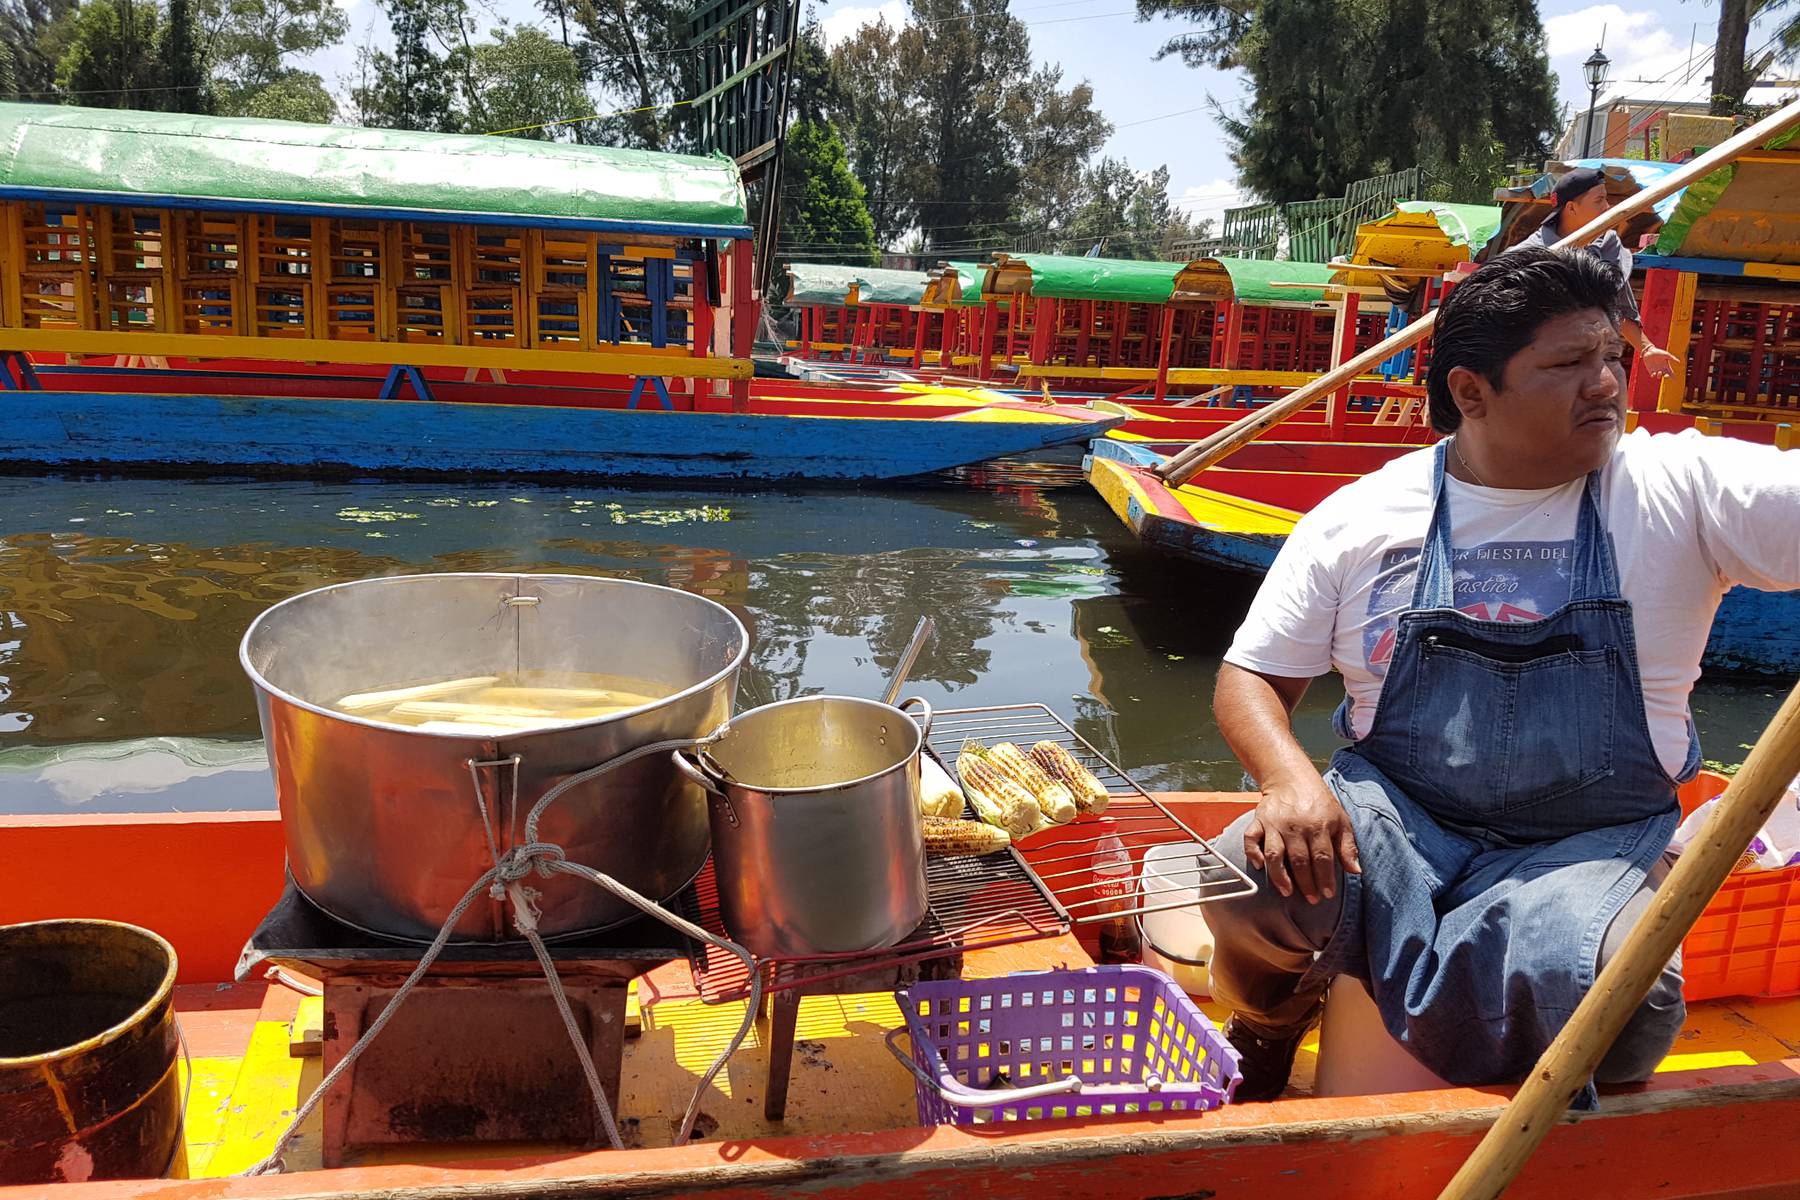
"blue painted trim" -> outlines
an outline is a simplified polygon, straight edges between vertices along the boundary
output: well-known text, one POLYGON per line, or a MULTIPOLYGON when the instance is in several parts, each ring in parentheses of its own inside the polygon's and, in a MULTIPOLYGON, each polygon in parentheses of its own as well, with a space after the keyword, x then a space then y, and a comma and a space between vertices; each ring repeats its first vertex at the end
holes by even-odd
POLYGON ((1744 276, 1744 262, 1688 257, 1663 256, 1647 253, 1633 254, 1633 266, 1645 269, 1668 269, 1697 274, 1731 277, 1744 276))
POLYGON ((644 264, 645 295, 649 305, 650 341, 653 347, 662 348, 668 345, 668 304, 673 287, 673 263, 669 260, 647 259, 644 264))
POLYGON ((369 206, 314 204, 229 198, 192 197, 130 192, 112 192, 0 185, 0 198, 24 199, 123 206, 162 207, 196 211, 249 212, 341 218, 354 217, 580 231, 610 232, 730 239, 751 238, 750 226, 676 224, 664 222, 591 219, 433 209, 401 209, 369 206))
POLYGON ((902 478, 1094 438, 1118 422, 1116 416, 1076 423, 973 422, 904 417, 854 418, 645 410, 633 411, 507 404, 41 391, 12 393, 7 398, 0 462, 57 468, 70 465, 149 466, 192 470, 263 469, 289 473, 451 473, 485 476, 644 478, 732 481, 852 481, 902 478))
POLYGON ((663 411, 673 411, 673 403, 664 379, 656 376, 637 376, 633 383, 626 406, 628 410, 635 410, 639 407, 646 385, 653 385, 663 411))
POLYGON ((6 350, 0 352, 0 390, 37 391, 43 387, 28 356, 22 351, 6 350))
POLYGON ((433 393, 419 368, 409 365, 397 364, 390 367, 378 396, 382 400, 395 400, 400 398, 400 388, 403 383, 410 382, 418 399, 429 401, 435 400, 433 393))

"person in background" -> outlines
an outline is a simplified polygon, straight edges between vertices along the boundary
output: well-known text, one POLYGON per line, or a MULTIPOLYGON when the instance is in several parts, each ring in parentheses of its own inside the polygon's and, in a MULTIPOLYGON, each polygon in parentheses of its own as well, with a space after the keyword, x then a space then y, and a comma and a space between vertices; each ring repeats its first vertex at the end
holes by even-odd
MULTIPOLYGON (((1208 904, 1214 997, 1234 1011, 1225 1033, 1242 1056, 1240 1100, 1276 1097, 1333 976, 1347 973, 1368 985, 1388 1031, 1428 1068, 1453 1084, 1486 1085, 1521 1079, 1560 1029, 1652 898, 1678 818, 1677 789, 1702 762, 1687 702, 1720 599, 1735 584, 1776 591, 1800 587, 1800 454, 1729 438, 1625 432, 1618 272, 1587 250, 1530 246, 1480 267, 1450 295, 1437 320, 1428 380, 1429 415, 1443 441, 1399 458, 1333 493, 1295 524, 1224 658, 1213 703, 1218 727, 1261 790, 1258 804, 1215 843, 1259 885, 1255 895, 1208 904), (1312 680, 1335 669, 1344 679, 1336 730, 1351 741, 1322 774, 1293 734, 1290 716, 1312 680)), ((1685 1020, 1677 955, 1600 1064, 1597 1081, 1644 1080, 1667 1053, 1685 1020)))
MULTIPOLYGON (((1568 172, 1558 181, 1553 192, 1554 208, 1538 230, 1510 249, 1515 250, 1529 246, 1550 247, 1591 222, 1611 206, 1603 171, 1593 168, 1579 168, 1568 172)), ((1656 345, 1643 332, 1636 300, 1631 290, 1632 256, 1615 230, 1609 229, 1597 240, 1590 243, 1585 249, 1618 271, 1621 282, 1616 303, 1620 333, 1654 379, 1669 377, 1677 366, 1674 356, 1656 345)))

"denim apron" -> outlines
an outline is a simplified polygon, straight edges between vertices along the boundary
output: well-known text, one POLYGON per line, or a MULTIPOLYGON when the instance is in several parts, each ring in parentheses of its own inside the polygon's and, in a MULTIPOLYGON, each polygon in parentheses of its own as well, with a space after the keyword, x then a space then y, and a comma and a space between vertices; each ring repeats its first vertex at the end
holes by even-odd
MULTIPOLYGON (((1368 735, 1336 754, 1324 778, 1351 818, 1364 874, 1345 876, 1339 931, 1313 969, 1308 984, 1346 971, 1367 981, 1389 1032, 1429 1069, 1454 1084, 1486 1084, 1523 1078, 1594 982, 1601 942, 1610 924, 1665 848, 1678 822, 1677 786, 1656 757, 1643 705, 1630 603, 1621 598, 1611 544, 1600 515, 1598 471, 1587 477, 1574 534, 1569 602, 1539 622, 1503 623, 1473 618, 1454 609, 1452 534, 1444 477, 1446 441, 1437 444, 1432 509, 1409 608, 1399 615, 1390 666, 1368 735)), ((1696 772, 1701 759, 1690 721, 1690 749, 1682 780, 1696 772)), ((1348 700, 1338 718, 1347 737, 1348 700)))

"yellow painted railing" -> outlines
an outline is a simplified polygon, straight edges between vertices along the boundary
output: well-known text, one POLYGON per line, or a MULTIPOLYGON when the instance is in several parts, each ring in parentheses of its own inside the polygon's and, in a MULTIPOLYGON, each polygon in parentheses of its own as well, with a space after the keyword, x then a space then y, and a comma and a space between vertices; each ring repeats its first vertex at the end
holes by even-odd
POLYGON ((712 354, 714 312, 707 303, 706 268, 691 239, 634 236, 626 245, 608 234, 461 224, 0 201, 0 350, 563 371, 567 372, 747 379, 749 361, 712 354))

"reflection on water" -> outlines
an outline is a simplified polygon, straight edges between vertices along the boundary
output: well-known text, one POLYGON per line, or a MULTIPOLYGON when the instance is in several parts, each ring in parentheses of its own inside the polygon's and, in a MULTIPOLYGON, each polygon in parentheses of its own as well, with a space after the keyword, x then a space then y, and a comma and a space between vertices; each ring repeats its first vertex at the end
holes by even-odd
MULTIPOLYGON (((631 578, 705 593, 732 608, 752 631, 754 647, 740 686, 740 706, 816 691, 877 695, 921 614, 938 624, 907 689, 942 707, 1044 701, 1150 786, 1170 788, 1236 788, 1240 772, 1211 725, 1207 703, 1219 659, 1252 591, 1245 580, 1165 558, 1137 546, 1066 462, 969 469, 926 486, 828 493, 635 491, 488 486, 0 478, 0 811, 264 808, 273 802, 258 765, 256 706, 236 656, 243 629, 271 603, 311 587, 370 576, 425 571, 536 570, 631 578)), ((1696 706, 1710 756, 1732 762, 1777 703, 1762 689, 1708 688, 1696 706)), ((1339 689, 1321 684, 1301 708, 1304 741, 1321 757, 1335 744, 1327 723, 1339 689)))

